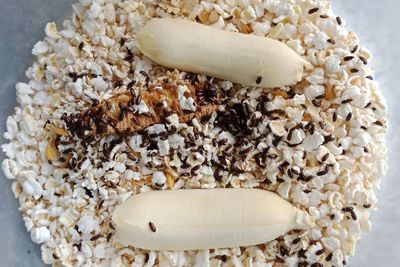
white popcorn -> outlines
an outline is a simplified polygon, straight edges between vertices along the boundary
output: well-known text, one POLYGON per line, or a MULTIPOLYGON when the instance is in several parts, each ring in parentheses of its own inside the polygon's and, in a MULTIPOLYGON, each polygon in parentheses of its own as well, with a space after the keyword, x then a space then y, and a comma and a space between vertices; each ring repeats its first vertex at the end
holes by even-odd
POLYGON ((30 135, 31 135, 36 132, 37 128, 36 126, 36 122, 34 118, 31 115, 27 114, 23 114, 23 119, 21 123, 20 124, 21 130, 30 135))
POLYGON ((46 242, 50 240, 50 234, 51 236, 49 229, 46 227, 40 227, 38 228, 33 228, 31 231, 31 237, 32 241, 38 244, 40 244, 46 242))
POLYGON ((5 159, 2 163, 2 170, 5 175, 8 179, 14 179, 15 176, 18 171, 17 163, 14 161, 9 159, 5 159))
POLYGON ((325 63, 326 69, 329 73, 333 73, 333 74, 337 73, 340 69, 340 58, 336 55, 331 55, 325 58, 325 63))
POLYGON ((317 132, 312 135, 306 136, 303 141, 303 145, 302 145, 305 150, 309 152, 314 150, 318 148, 324 141, 324 137, 319 133, 317 132))
POLYGON ((314 99, 318 96, 320 96, 324 94, 325 90, 324 86, 318 85, 311 85, 305 88, 305 94, 308 99, 314 99))
POLYGON ((241 13, 241 21, 245 24, 246 24, 253 22, 257 17, 254 8, 250 5, 248 5, 241 13))
POLYGON ((305 53, 305 51, 302 45, 300 40, 296 39, 293 39, 289 40, 286 44, 299 54, 301 55, 305 53))
POLYGON ((323 84, 324 82, 324 70, 321 68, 316 68, 313 73, 305 79, 308 81, 312 84, 323 84))
POLYGON ((253 22, 251 28, 252 26, 253 32, 256 35, 262 36, 266 36, 269 32, 271 28, 270 24, 267 22, 262 22, 264 23, 259 22, 255 21, 257 22, 253 22))
POLYGON ((42 91, 38 92, 34 95, 32 103, 33 102, 35 104, 40 105, 44 105, 48 104, 49 99, 49 95, 45 92, 42 91))
POLYGON ((47 23, 45 28, 45 32, 46 36, 53 38, 58 38, 61 36, 58 33, 56 23, 52 22, 53 23, 47 23))
POLYGON ((35 179, 31 177, 27 177, 29 178, 24 182, 22 186, 25 193, 32 196, 36 199, 40 198, 43 192, 43 189, 40 183, 35 180, 35 179))
POLYGON ((278 188, 277 191, 280 196, 286 199, 288 198, 289 192, 291 185, 291 183, 287 182, 283 182, 285 183, 281 183, 278 188))
POLYGON ((82 96, 83 90, 83 80, 80 78, 78 78, 75 82, 71 84, 72 93, 76 96, 78 97, 82 96))
POLYGON ((16 84, 16 88, 17 94, 25 95, 29 94, 33 94, 34 92, 30 86, 31 85, 27 85, 29 84, 19 82, 19 83, 16 84))
POLYGON ((105 258, 106 254, 105 256, 105 244, 101 243, 97 245, 93 250, 93 256, 97 258, 101 258, 99 259, 105 258))
POLYGON ((84 234, 89 234, 94 230, 98 229, 99 225, 99 222, 93 218, 94 217, 90 215, 86 215, 82 217, 81 217, 77 223, 79 231, 83 233, 84 234))
POLYGON ((166 177, 164 173, 163 172, 157 171, 158 172, 154 172, 152 176, 152 183, 156 185, 160 185, 160 186, 164 185, 166 181, 166 177))
POLYGON ((108 87, 108 83, 106 82, 105 81, 102 77, 97 77, 90 80, 90 81, 94 88, 99 91, 105 91, 108 87))
POLYGON ((47 53, 49 48, 48 47, 47 43, 43 41, 38 41, 40 42, 37 42, 34 46, 32 50, 32 54, 36 56, 40 56, 39 55, 47 53))
POLYGON ((321 240, 325 247, 331 251, 333 251, 338 248, 339 248, 340 244, 340 242, 337 238, 333 237, 328 237, 326 238, 322 238, 321 240))
POLYGON ((269 126, 271 130, 275 135, 280 136, 284 136, 286 133, 286 131, 281 122, 282 121, 276 120, 271 122, 270 122, 269 126))
POLYGON ((326 33, 320 31, 316 33, 314 40, 314 45, 316 49, 320 49, 321 50, 327 48, 328 44, 327 40, 329 39, 329 38, 326 33))

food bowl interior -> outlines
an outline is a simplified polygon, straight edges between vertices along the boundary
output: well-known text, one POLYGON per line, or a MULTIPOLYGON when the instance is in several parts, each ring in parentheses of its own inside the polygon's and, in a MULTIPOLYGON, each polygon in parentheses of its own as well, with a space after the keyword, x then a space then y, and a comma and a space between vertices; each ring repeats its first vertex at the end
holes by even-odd
MULTIPOLYGON (((400 60, 400 54, 398 46, 400 42, 400 18, 397 13, 400 8, 400 2, 396 0, 384 0, 380 1, 366 0, 334 0, 333 4, 335 12, 341 15, 347 23, 347 27, 358 34, 362 44, 369 48, 375 57, 373 63, 376 73, 375 77, 380 83, 380 87, 388 101, 390 130, 388 137, 389 159, 389 174, 383 179, 382 190, 378 193, 379 199, 379 210, 372 215, 373 229, 371 233, 365 234, 363 239, 356 248, 356 256, 351 259, 348 266, 397 266, 400 261, 400 233, 398 225, 400 221, 400 180, 396 175, 399 170, 398 163, 400 159, 400 144, 398 136, 400 129, 400 111, 398 103, 400 99, 400 91, 397 87, 400 74, 400 69, 397 65, 400 60)), ((31 53, 32 46, 44 37, 44 27, 46 22, 55 21, 60 29, 62 25, 62 19, 72 13, 71 4, 76 0, 0 0, 0 132, 4 133, 6 119, 8 115, 12 114, 15 104, 15 83, 19 81, 26 81, 24 74, 25 70, 31 65, 34 59, 31 53)), ((46 265, 41 262, 40 248, 30 240, 30 236, 25 229, 24 223, 18 209, 18 202, 10 189, 12 181, 6 179, 3 173, 0 173, 0 232, 2 239, 0 243, 0 266, 20 267, 25 266, 37 267, 46 265)), ((6 157, 1 153, 1 161, 6 157)), ((1 143, 7 141, 2 138, 1 143)))

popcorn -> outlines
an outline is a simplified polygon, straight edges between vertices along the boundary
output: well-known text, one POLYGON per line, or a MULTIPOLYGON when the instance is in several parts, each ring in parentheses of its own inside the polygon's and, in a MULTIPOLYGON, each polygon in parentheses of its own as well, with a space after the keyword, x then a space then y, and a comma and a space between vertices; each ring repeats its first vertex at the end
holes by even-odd
POLYGON ((50 232, 47 227, 41 227, 37 228, 33 228, 31 231, 31 237, 32 241, 38 244, 39 244, 50 241, 50 232))
POLYGON ((105 80, 101 77, 96 77, 98 78, 91 79, 90 82, 96 90, 101 91, 105 91, 108 87, 108 83, 104 81, 105 80))
POLYGON ((152 182, 153 184, 161 186, 165 184, 166 180, 166 177, 164 173, 159 171, 155 172, 154 172, 152 176, 152 182))
POLYGON ((316 149, 324 142, 324 138, 321 134, 317 132, 312 135, 309 135, 304 138, 302 146, 308 152, 312 151, 316 149))
POLYGON ((281 122, 277 120, 275 121, 270 122, 269 126, 271 130, 275 135, 280 136, 284 136, 286 133, 286 131, 281 122))
POLYGON ((91 233, 93 231, 98 229, 99 227, 99 222, 93 218, 94 217, 90 215, 86 215, 82 217, 81 217, 77 223, 77 224, 79 231, 86 235, 91 233))
POLYGON ((38 41, 34 46, 32 50, 32 54, 36 56, 38 56, 47 53, 49 48, 48 47, 47 43, 43 41, 38 41))
POLYGON ((39 183, 32 177, 28 177, 28 179, 24 182, 22 186, 25 193, 32 196, 36 199, 39 199, 41 196, 43 192, 43 189, 40 183, 39 183))
POLYGON ((249 5, 242 11, 241 16, 241 21, 245 24, 246 24, 253 22, 257 17, 254 8, 251 6, 249 5))
POLYGON ((312 100, 313 99, 324 94, 325 90, 323 86, 319 85, 311 85, 307 87, 306 87, 304 92, 307 98, 312 100))

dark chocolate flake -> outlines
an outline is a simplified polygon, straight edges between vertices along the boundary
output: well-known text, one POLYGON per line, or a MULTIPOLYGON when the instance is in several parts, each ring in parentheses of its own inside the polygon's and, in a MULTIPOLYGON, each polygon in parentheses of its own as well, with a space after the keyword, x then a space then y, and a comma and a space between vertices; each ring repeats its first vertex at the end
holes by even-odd
POLYGON ((258 76, 256 80, 256 84, 260 84, 262 81, 262 77, 260 76, 258 76))

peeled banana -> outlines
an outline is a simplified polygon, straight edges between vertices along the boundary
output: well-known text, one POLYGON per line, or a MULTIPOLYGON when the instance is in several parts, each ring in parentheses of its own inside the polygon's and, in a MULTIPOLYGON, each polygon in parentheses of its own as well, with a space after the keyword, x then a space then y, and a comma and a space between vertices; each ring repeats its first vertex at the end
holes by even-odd
POLYGON ((202 74, 238 83, 246 86, 271 87, 280 87, 294 84, 301 80, 306 61, 287 45, 274 39, 248 34, 229 32, 182 19, 162 19, 154 18, 149 21, 137 35, 137 46, 143 54, 159 64, 171 68, 176 68, 180 70, 202 74))
POLYGON ((295 207, 274 193, 257 189, 185 189, 183 190, 153 191, 135 195, 116 208, 112 218, 117 230, 117 234, 122 243, 139 248, 153 250, 193 250, 255 245, 272 240, 292 229, 306 229, 313 226, 313 222, 308 214, 295 207))

